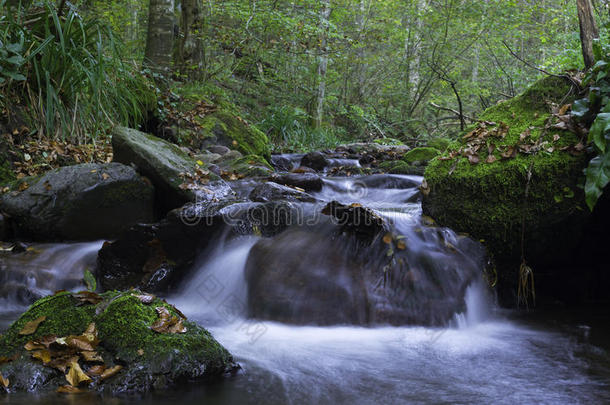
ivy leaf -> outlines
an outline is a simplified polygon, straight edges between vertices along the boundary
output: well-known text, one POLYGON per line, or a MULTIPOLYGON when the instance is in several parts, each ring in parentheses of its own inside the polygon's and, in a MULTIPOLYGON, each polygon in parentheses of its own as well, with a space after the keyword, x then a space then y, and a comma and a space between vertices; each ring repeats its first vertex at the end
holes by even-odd
POLYGON ((610 129, 610 113, 599 113, 590 129, 589 136, 589 141, 592 141, 603 154, 606 150, 606 141, 604 136, 610 129))
POLYGON ((589 166, 585 169, 586 179, 585 188, 586 202, 591 212, 595 206, 605 187, 610 181, 610 153, 606 153, 594 158, 590 161, 589 166))
POLYGON ((575 117, 578 118, 583 118, 589 111, 589 100, 585 98, 577 100, 573 103, 571 115, 575 117))

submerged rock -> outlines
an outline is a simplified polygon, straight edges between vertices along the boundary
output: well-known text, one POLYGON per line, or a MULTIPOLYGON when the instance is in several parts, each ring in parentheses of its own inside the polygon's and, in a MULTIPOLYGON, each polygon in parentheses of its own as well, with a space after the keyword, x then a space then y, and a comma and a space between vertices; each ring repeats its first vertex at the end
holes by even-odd
POLYGON ((0 197, 0 210, 8 216, 8 224, 14 236, 34 240, 91 240, 114 237, 133 224, 140 222, 149 222, 153 220, 153 188, 137 174, 133 168, 117 163, 108 164, 81 164, 52 170, 41 176, 21 179, 15 190, 0 197))
POLYGON ((259 202, 268 202, 281 200, 285 201, 304 202, 313 202, 317 201, 314 197, 302 191, 272 182, 266 182, 255 187, 250 193, 249 197, 252 201, 259 202))
POLYGON ((110 395, 125 394, 141 394, 156 390, 162 390, 182 383, 216 378, 234 369, 235 364, 230 353, 217 342, 207 330, 187 320, 181 312, 171 305, 153 296, 145 295, 136 290, 121 292, 110 292, 102 294, 61 292, 37 301, 0 338, 0 373, 10 382, 5 391, 50 392, 70 384, 81 391, 92 391, 110 395))
POLYGON ((319 175, 311 173, 287 173, 289 174, 275 175, 272 176, 268 179, 271 181, 281 185, 293 187, 298 187, 308 192, 313 191, 320 191, 323 185, 323 181, 319 175))

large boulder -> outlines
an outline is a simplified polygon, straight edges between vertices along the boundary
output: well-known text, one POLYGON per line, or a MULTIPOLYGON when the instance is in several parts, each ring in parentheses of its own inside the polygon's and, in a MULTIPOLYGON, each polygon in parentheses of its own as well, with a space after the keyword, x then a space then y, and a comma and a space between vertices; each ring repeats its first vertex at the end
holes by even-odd
POLYGON ((320 176, 316 174, 312 173, 286 173, 288 174, 274 175, 269 178, 270 182, 271 181, 281 185, 300 188, 308 192, 314 192, 321 191, 323 186, 323 182, 320 176))
MULTIPOLYGON (((555 274, 571 257, 582 236, 587 212, 582 190, 583 172, 588 160, 578 134, 564 130, 566 117, 557 106, 554 115, 550 109, 551 104, 569 103, 570 84, 565 78, 549 77, 536 83, 520 96, 490 108, 480 117, 481 121, 447 149, 443 155, 430 163, 425 172, 423 210, 441 224, 483 240, 496 260, 501 298, 507 303, 513 303, 522 256, 538 276, 541 273, 555 274)), ((536 287, 544 285, 537 280, 536 287)))
POLYGON ((322 217, 315 225, 292 227, 273 237, 259 240, 250 251, 246 265, 245 273, 248 284, 248 308, 252 317, 288 323, 325 325, 340 324, 370 325, 375 324, 403 325, 407 324, 444 325, 456 314, 465 310, 465 291, 472 282, 480 279, 485 257, 481 245, 467 238, 457 236, 447 229, 419 225, 405 230, 405 234, 401 235, 372 211, 357 205, 347 206, 332 202, 323 211, 329 218, 322 217))
MULTIPOLYGON (((181 206, 197 198, 193 189, 184 186, 186 176, 194 177, 201 166, 179 147, 155 136, 132 129, 123 127, 116 127, 112 135, 113 157, 114 161, 130 165, 135 165, 140 173, 148 178, 155 185, 156 199, 162 211, 167 211, 181 206)), ((209 174, 210 179, 218 179, 214 174, 209 174)))
POLYGON ((8 388, 0 384, 0 389, 10 393, 24 391, 41 393, 59 390, 93 391, 112 396, 119 394, 142 394, 155 390, 162 390, 186 382, 215 378, 233 370, 235 366, 231 354, 215 340, 209 332, 196 324, 188 321, 181 312, 167 302, 135 290, 123 292, 110 292, 103 294, 61 292, 37 301, 0 338, 0 374, 9 381, 8 388))
POLYGON ((133 168, 117 163, 108 164, 82 164, 55 169, 39 177, 30 177, 22 179, 13 187, 16 189, 0 197, 0 209, 5 215, 15 237, 36 240, 90 240, 114 237, 135 223, 153 221, 153 187, 138 175, 133 168))
POLYGON ((322 171, 329 166, 330 162, 328 158, 325 154, 321 152, 315 151, 316 152, 311 152, 305 155, 301 160, 301 165, 312 169, 318 171, 322 171))
POLYGON ((250 192, 249 196, 250 200, 257 202, 269 202, 281 200, 296 202, 313 202, 317 201, 314 197, 302 191, 286 186, 281 185, 273 182, 266 182, 257 186, 250 192))

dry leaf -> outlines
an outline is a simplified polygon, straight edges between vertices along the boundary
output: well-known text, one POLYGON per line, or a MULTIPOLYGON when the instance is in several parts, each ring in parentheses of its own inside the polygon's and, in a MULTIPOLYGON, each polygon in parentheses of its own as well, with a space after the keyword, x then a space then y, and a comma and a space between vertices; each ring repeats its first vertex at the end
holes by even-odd
POLYGON ((85 382, 88 383, 92 381, 90 377, 83 372, 80 366, 77 361, 73 361, 70 365, 70 371, 65 375, 66 379, 70 385, 74 387, 78 387, 81 383, 85 382))
POLYGON ((46 316, 42 316, 38 318, 25 324, 23 328, 19 333, 19 335, 30 335, 35 333, 38 328, 39 325, 46 320, 46 316))
POLYGON ((91 304, 96 305, 104 299, 98 294, 94 292, 88 291, 82 291, 72 295, 80 301, 78 305, 91 304))
POLYGON ((8 388, 10 382, 8 378, 4 378, 1 372, 0 374, 0 384, 5 387, 3 388, 8 388))
POLYGON ((401 250, 405 250, 406 248, 406 244, 404 240, 399 240, 396 245, 397 249, 401 250))
POLYGON ((140 294, 138 295, 134 295, 134 297, 136 297, 141 302, 146 305, 150 305, 154 300, 156 298, 154 295, 150 294, 140 294))
POLYGON ((385 244, 391 244, 393 239, 392 234, 390 233, 386 233, 382 239, 385 244))
POLYGON ((102 173, 102 179, 104 180, 108 180, 110 177, 110 175, 106 173, 102 173))
POLYGON ((137 351, 138 355, 143 356, 144 354, 144 350, 142 349, 140 349, 137 351))
POLYGON ((118 373, 123 367, 119 365, 118 365, 106 370, 101 374, 101 379, 102 381, 112 377, 118 373))
POLYGON ((103 365, 96 365, 92 366, 87 370, 87 374, 94 377, 101 376, 104 372, 106 370, 106 366, 102 364, 103 365))
POLYGON ((560 135, 556 134, 553 136, 553 141, 556 142, 560 139, 560 135))
POLYGON ((103 363, 104 361, 102 357, 96 352, 92 351, 81 351, 80 354, 82 358, 85 362, 96 363, 103 363))
POLYGON ((73 394, 86 392, 81 389, 73 386, 67 385, 63 385, 65 386, 61 386, 55 391, 58 393, 60 393, 73 394))
POLYGON ((498 160, 497 159, 493 154, 491 154, 489 155, 488 156, 486 160, 486 163, 493 163, 498 160))
POLYGON ((45 365, 49 363, 51 360, 51 355, 49 351, 47 350, 38 350, 31 353, 32 357, 33 358, 38 359, 42 361, 45 365))

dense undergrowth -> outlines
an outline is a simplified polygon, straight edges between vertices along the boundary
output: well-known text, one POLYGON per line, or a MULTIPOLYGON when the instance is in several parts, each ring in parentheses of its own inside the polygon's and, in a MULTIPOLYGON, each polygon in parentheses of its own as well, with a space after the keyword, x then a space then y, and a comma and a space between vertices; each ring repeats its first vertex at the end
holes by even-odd
POLYGON ((106 134, 114 124, 139 125, 145 118, 146 112, 153 108, 156 101, 155 89, 137 67, 123 58, 120 41, 116 40, 110 30, 96 19, 85 17, 67 2, 60 10, 55 3, 46 0, 32 2, 24 6, 10 6, 4 1, 0 2, 0 99, 0 107, 6 114, 6 123, 8 127, 26 126, 32 134, 79 143, 89 143, 106 134))

